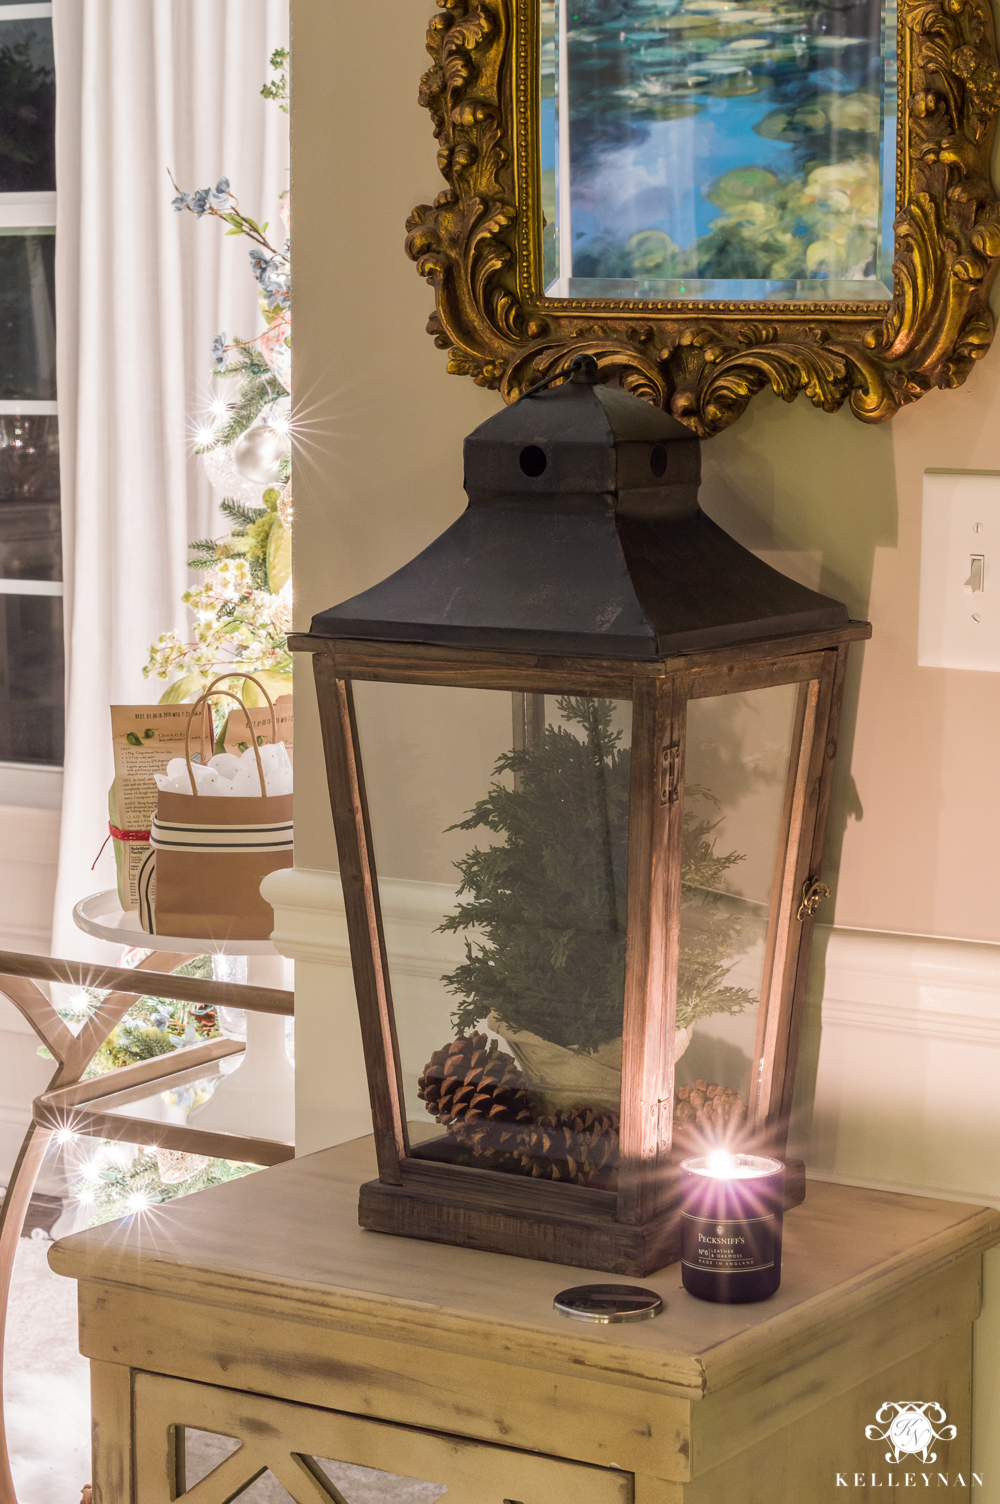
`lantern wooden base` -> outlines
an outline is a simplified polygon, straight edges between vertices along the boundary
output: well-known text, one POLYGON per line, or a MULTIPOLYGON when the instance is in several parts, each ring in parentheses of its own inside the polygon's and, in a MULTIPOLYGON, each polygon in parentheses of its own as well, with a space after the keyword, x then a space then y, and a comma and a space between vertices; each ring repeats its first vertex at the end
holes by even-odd
MULTIPOLYGON (((624 1275, 647 1276, 680 1258, 679 1196, 652 1220, 635 1226, 615 1221, 616 1197, 612 1193, 577 1189, 471 1169, 435 1166, 409 1159, 403 1163, 403 1183, 397 1186, 373 1180, 360 1187, 359 1224, 368 1230, 624 1275), (558 1210, 552 1205, 558 1195, 561 1204, 558 1210)), ((786 1162, 786 1210, 805 1199, 804 1161, 790 1160, 786 1162)))

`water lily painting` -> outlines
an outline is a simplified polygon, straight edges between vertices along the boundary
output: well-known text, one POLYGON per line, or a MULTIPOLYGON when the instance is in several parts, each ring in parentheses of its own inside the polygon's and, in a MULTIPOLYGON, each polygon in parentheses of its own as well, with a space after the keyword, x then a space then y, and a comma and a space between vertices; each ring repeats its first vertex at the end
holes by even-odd
POLYGON ((556 297, 682 299, 884 299, 891 295, 896 117, 894 0, 544 0, 541 31, 543 239, 546 293, 556 297))

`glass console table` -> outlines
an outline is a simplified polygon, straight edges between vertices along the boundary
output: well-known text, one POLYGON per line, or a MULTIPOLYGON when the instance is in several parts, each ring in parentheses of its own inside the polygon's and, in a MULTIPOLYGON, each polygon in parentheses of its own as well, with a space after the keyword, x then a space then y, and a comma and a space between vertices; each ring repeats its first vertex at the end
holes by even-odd
MULTIPOLYGON (((242 1057, 220 1062, 221 1078, 209 1098, 186 1114, 190 1127, 266 1138, 289 1144, 294 1143, 294 1072, 286 1047, 286 1021, 284 1017, 223 1007, 218 1010, 221 1032, 230 1039, 246 1039, 242 1057)), ((146 934, 139 926, 138 914, 123 912, 114 889, 82 899, 74 908, 74 921, 82 931, 118 946, 140 946, 174 954, 211 955, 214 980, 282 989, 285 984, 285 960, 268 940, 209 941, 204 939, 146 934)))

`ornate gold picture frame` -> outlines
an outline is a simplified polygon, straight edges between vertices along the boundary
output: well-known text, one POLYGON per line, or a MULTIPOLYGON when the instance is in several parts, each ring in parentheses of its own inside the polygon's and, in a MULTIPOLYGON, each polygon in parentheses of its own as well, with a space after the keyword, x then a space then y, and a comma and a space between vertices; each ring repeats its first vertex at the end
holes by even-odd
POLYGON ((703 437, 719 431, 739 417, 751 397, 767 385, 788 402, 801 392, 827 412, 849 403, 857 418, 877 424, 933 387, 957 387, 990 346, 994 325, 987 294, 1000 257, 1000 208, 989 174, 1000 86, 993 21, 987 0, 900 0, 898 30, 899 98, 892 300, 798 302, 553 298, 543 293, 540 150, 540 0, 439 0, 427 34, 432 65, 421 81, 420 101, 431 113, 445 187, 432 204, 416 208, 407 223, 407 252, 437 294, 428 330, 448 356, 448 369, 514 399, 528 386, 561 370, 576 353, 592 353, 608 378, 668 409, 703 437))

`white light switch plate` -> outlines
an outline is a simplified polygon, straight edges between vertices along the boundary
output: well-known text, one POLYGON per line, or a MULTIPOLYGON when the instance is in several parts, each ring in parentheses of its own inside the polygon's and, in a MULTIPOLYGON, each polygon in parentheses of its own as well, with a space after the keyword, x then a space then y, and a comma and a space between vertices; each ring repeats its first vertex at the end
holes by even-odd
POLYGON ((924 475, 918 646, 918 665, 1000 672, 1000 473, 928 470, 924 475), (981 590, 971 588, 981 580, 981 590))

